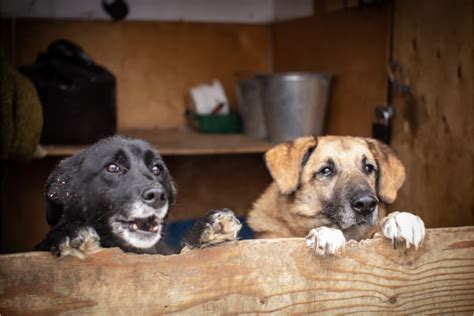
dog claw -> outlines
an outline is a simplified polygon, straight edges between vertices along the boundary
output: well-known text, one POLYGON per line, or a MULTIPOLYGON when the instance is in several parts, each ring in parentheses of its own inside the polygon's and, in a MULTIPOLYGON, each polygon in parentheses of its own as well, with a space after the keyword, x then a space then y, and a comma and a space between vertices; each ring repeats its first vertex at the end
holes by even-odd
POLYGON ((394 248, 396 249, 399 242, 405 242, 406 249, 408 249, 413 245, 417 250, 422 245, 425 235, 425 227, 421 218, 413 214, 406 212, 393 212, 386 217, 383 221, 382 228, 382 234, 387 238, 391 240, 394 248))
POLYGON ((306 245, 314 250, 317 254, 321 254, 325 256, 330 255, 334 255, 341 251, 344 247, 346 240, 341 230, 325 227, 317 227, 319 228, 312 229, 306 237, 306 245))

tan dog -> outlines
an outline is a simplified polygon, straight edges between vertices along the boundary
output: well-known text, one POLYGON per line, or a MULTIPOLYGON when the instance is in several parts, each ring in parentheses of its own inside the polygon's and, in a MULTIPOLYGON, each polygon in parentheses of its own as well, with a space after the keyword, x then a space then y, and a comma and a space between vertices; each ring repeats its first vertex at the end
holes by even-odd
POLYGON ((254 204, 253 210, 249 213, 248 222, 258 238, 297 237, 307 236, 307 244, 328 254, 333 254, 343 247, 347 239, 359 240, 370 237, 379 227, 386 237, 391 239, 395 246, 398 241, 405 241, 408 248, 412 243, 417 249, 424 239, 424 225, 420 217, 407 213, 396 212, 383 219, 386 214, 385 205, 395 202, 397 194, 405 179, 405 168, 389 147, 373 139, 353 137, 326 136, 317 138, 305 137, 278 145, 265 153, 265 162, 274 181, 254 204))

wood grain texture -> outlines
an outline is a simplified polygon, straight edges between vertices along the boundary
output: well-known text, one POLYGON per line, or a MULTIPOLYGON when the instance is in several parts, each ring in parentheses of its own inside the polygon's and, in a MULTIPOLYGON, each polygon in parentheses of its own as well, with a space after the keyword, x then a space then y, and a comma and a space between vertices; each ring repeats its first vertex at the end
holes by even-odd
MULTIPOLYGON (((270 27, 266 25, 254 25, 222 23, 148 22, 123 22, 59 20, 43 19, 16 19, 14 54, 17 65, 32 64, 40 50, 44 52, 52 41, 61 38, 69 39, 80 45, 95 62, 106 67, 117 76, 117 109, 119 129, 138 128, 144 129, 185 127, 185 95, 192 86, 217 79, 221 80, 232 105, 236 104, 234 81, 234 73, 241 71, 268 71, 270 67, 269 54, 271 48, 270 39, 270 27)), ((6 33, 8 39, 12 36, 6 33)), ((8 27, 8 23, 1 24, 8 27)))
MULTIPOLYGON (((371 131, 375 106, 386 104, 386 66, 388 59, 388 36, 389 14, 388 6, 384 5, 363 9, 357 8, 327 13, 326 4, 331 6, 331 1, 315 1, 315 16, 308 18, 274 24, 273 30, 273 47, 274 71, 311 71, 335 74, 328 110, 325 134, 363 136, 371 136, 371 131)), ((340 1, 342 5, 348 1, 340 1)))
POLYGON ((405 96, 397 93, 394 102, 396 114, 393 121, 393 146, 407 167, 407 179, 393 208, 399 210, 412 210, 421 216, 429 227, 439 227, 469 225, 474 225, 474 145, 473 66, 473 2, 468 0, 451 2, 439 1, 396 1, 395 12, 395 59, 401 64, 397 74, 402 83, 411 85, 413 96, 405 96))
POLYGON ((243 241, 169 257, 127 254, 115 249, 103 251, 82 261, 74 258, 53 258, 49 253, 31 253, 0 256, 0 312, 5 315, 48 314, 116 314, 125 315, 186 313, 190 315, 211 314, 281 314, 320 313, 327 314, 342 313, 403 314, 426 313, 472 313, 474 309, 474 227, 428 230, 427 239, 420 250, 392 249, 389 241, 380 237, 365 242, 349 244, 341 257, 316 257, 301 238, 243 241))

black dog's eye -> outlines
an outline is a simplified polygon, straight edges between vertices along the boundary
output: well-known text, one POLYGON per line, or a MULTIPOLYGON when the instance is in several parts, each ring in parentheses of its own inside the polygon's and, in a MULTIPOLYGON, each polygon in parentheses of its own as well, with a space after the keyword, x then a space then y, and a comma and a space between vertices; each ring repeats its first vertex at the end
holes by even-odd
POLYGON ((161 173, 161 169, 158 165, 154 165, 151 169, 152 173, 155 175, 160 175, 161 173))
POLYGON ((322 168, 316 174, 317 176, 328 177, 332 175, 334 171, 332 167, 327 166, 322 168))
POLYGON ((106 170, 110 173, 117 173, 121 171, 120 167, 116 164, 115 163, 111 163, 106 166, 106 170))
POLYGON ((365 173, 369 175, 370 174, 374 172, 375 171, 375 167, 371 164, 366 164, 365 163, 364 168, 365 173))

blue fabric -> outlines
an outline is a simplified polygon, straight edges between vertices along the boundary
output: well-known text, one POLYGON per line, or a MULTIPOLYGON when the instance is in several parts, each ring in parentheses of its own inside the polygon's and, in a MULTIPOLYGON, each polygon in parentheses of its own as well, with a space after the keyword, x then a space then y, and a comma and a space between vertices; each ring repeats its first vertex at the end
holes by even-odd
MULTIPOLYGON (((165 237, 166 244, 173 249, 177 250, 181 249, 181 242, 185 235, 188 230, 196 223, 197 219, 192 219, 186 220, 175 221, 168 224, 165 237)), ((254 233, 248 225, 245 217, 238 217, 242 224, 242 228, 239 234, 239 239, 254 239, 254 233)))

